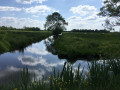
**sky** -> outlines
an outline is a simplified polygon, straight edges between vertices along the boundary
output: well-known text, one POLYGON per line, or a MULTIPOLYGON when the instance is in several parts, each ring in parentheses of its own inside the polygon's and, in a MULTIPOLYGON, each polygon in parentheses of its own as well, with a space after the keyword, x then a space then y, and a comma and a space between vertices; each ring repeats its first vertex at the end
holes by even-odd
POLYGON ((0 0, 0 26, 11 26, 17 28, 23 28, 24 26, 31 27, 38 27, 42 29, 44 29, 44 26, 43 26, 46 20, 47 15, 51 14, 54 12, 59 12, 62 16, 68 22, 68 26, 66 27, 68 31, 74 29, 104 29, 104 27, 102 25, 104 22, 105 19, 106 18, 97 16, 97 13, 98 15, 100 9, 103 5, 103 0, 0 0))

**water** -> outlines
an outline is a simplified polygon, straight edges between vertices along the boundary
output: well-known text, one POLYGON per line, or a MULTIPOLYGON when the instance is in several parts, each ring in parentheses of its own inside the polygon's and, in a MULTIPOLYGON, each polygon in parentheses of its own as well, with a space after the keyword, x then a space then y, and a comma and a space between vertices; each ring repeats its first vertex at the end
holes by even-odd
MULTIPOLYGON (((15 51, 13 52, 8 52, 1 55, 0 56, 0 81, 3 81, 8 79, 8 81, 11 77, 15 77, 20 75, 19 71, 23 68, 23 67, 28 66, 30 73, 34 73, 36 76, 37 80, 42 78, 44 76, 49 76, 51 73, 54 67, 58 70, 61 71, 63 67, 65 61, 66 62, 68 61, 65 59, 59 59, 57 55, 53 55, 52 53, 48 51, 46 45, 45 41, 48 41, 48 39, 44 39, 46 40, 43 40, 37 43, 32 44, 32 45, 27 47, 27 48, 24 49, 24 52, 15 51)), ((74 69, 75 67, 76 69, 80 62, 81 66, 81 71, 84 66, 84 70, 87 70, 88 68, 87 66, 89 62, 88 61, 78 60, 73 64, 74 69)))

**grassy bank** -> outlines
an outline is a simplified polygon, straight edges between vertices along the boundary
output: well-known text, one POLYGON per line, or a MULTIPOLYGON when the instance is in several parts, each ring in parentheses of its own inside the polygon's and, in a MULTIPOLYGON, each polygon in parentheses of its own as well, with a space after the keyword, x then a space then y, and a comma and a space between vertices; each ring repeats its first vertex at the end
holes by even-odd
POLYGON ((43 31, 14 31, 10 30, 12 31, 0 31, 0 53, 3 53, 8 51, 21 50, 27 46, 35 42, 41 41, 42 40, 46 38, 51 35, 51 32, 43 31))
POLYGON ((101 59, 105 58, 104 59, 112 58, 116 57, 114 58, 119 58, 120 54, 119 55, 120 51, 120 33, 62 33, 64 34, 57 39, 55 41, 53 45, 54 49, 55 47, 56 53, 57 53, 59 57, 63 58, 72 59, 70 60, 79 59, 85 59, 89 60, 92 59, 90 60, 97 59, 101 59))
POLYGON ((30 77, 29 70, 24 68, 22 72, 21 73, 21 77, 17 82, 13 81, 12 81, 8 84, 2 85, 0 86, 0 90, 120 90, 120 81, 119 83, 120 77, 120 60, 112 61, 107 61, 107 64, 104 60, 102 65, 99 63, 94 61, 91 65, 90 64, 88 70, 85 74, 84 72, 83 74, 84 68, 82 69, 79 64, 78 68, 74 69, 73 70, 72 65, 64 65, 62 73, 58 71, 56 74, 55 69, 54 70, 52 75, 48 77, 48 81, 44 81, 44 80, 39 81, 33 80, 35 81, 31 82, 30 77))

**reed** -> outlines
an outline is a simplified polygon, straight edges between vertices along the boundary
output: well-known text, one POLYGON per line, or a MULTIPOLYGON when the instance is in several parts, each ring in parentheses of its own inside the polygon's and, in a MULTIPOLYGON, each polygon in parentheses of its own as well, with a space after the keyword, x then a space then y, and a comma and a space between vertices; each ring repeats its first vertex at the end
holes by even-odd
POLYGON ((21 73, 21 79, 17 83, 14 81, 8 85, 7 84, 3 86, 1 85, 0 84, 0 89, 3 90, 119 90, 120 88, 120 81, 119 83, 120 77, 120 60, 116 59, 118 60, 113 60, 103 61, 103 63, 100 63, 96 61, 94 61, 90 64, 89 65, 88 63, 89 67, 87 72, 84 72, 84 67, 81 72, 80 68, 81 70, 80 64, 77 69, 73 69, 73 66, 70 64, 65 64, 63 67, 63 68, 62 72, 56 72, 55 67, 52 74, 48 78, 48 82, 47 82, 43 80, 36 81, 34 78, 34 81, 31 81, 30 77, 29 70, 27 67, 23 68, 22 72, 21 73))

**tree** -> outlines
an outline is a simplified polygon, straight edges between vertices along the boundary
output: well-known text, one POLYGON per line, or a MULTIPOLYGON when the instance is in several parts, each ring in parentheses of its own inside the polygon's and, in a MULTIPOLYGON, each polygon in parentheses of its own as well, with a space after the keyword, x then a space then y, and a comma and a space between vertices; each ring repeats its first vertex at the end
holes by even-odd
POLYGON ((100 16, 107 17, 106 21, 105 19, 105 24, 102 26, 106 26, 104 27, 111 30, 114 28, 112 27, 119 26, 120 26, 120 0, 106 0, 104 1, 104 5, 101 9, 100 7, 100 11, 98 15, 100 16))
POLYGON ((46 23, 44 25, 45 29, 50 30, 52 30, 54 35, 62 34, 60 33, 64 30, 66 30, 65 25, 69 25, 68 24, 65 20, 58 12, 54 12, 54 13, 51 14, 53 15, 48 15, 46 19, 46 23))

